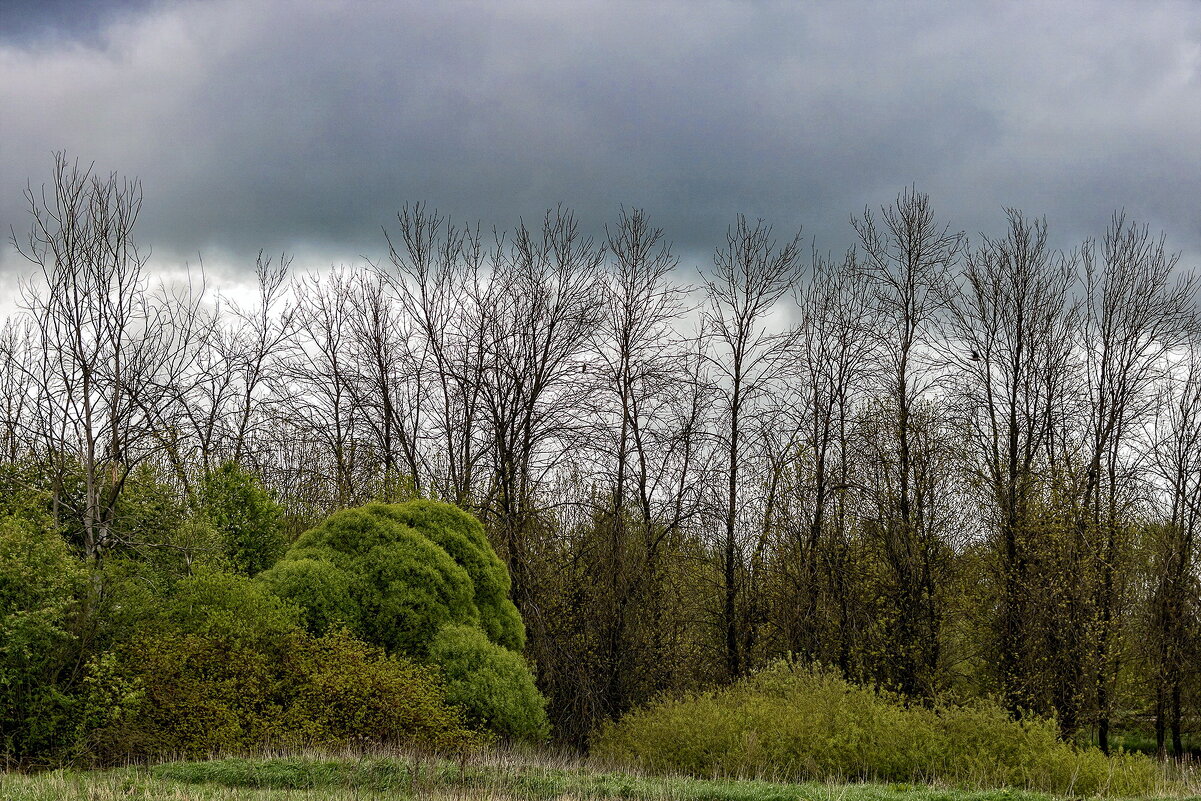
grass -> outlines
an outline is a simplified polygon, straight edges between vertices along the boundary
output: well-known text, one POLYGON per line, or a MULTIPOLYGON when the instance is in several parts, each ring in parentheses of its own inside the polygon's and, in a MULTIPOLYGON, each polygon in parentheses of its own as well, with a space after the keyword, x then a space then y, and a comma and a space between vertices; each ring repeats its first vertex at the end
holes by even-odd
MULTIPOLYGON (((1057 796, 1013 789, 966 791, 927 785, 853 783, 831 784, 815 783, 790 784, 759 780, 719 780, 647 776, 611 771, 566 759, 533 758, 511 753, 496 752, 457 762, 412 754, 266 757, 253 759, 235 758, 89 771, 61 770, 36 774, 0 773, 0 797, 9 801, 38 801, 144 799, 174 799, 178 801, 280 801, 287 799, 398 799, 526 799, 544 801, 555 799, 618 799, 698 801, 1050 801, 1057 796)), ((1198 797, 1181 781, 1165 785, 1165 798, 1198 797)))
MULTIPOLYGON (((1134 730, 1120 730, 1111 734, 1110 741, 1113 746, 1122 748, 1128 751, 1141 753, 1154 756, 1158 750, 1154 735, 1150 732, 1134 730)), ((1186 733, 1183 737, 1182 745, 1185 753, 1195 759, 1201 758, 1201 735, 1186 733)), ((1170 748, 1170 738, 1168 742, 1170 748)))

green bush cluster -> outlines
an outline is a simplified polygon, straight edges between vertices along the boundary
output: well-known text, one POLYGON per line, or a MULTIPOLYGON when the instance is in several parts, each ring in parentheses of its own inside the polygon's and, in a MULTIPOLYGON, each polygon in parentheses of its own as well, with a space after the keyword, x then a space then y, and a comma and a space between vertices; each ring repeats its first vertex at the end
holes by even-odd
POLYGON ((87 578, 81 565, 71 555, 65 542, 47 525, 25 518, 8 515, 0 517, 0 746, 5 754, 22 755, 47 751, 58 746, 68 725, 72 698, 61 689, 58 675, 64 670, 77 637, 73 629, 79 604, 78 597, 87 578))
POLYGON ((283 509, 250 473, 231 460, 205 475, 200 487, 200 502, 210 524, 220 534, 225 554, 237 570, 252 576, 272 566, 285 551, 288 545, 283 524, 283 509))
POLYGON ((437 665, 446 679, 448 697, 465 710, 473 724, 509 739, 540 740, 548 735, 545 701, 535 687, 529 668, 519 653, 524 644, 524 630, 518 611, 508 596, 510 581, 507 570, 487 540, 478 520, 453 505, 429 500, 416 500, 401 504, 376 503, 335 513, 299 538, 279 562, 259 576, 264 585, 302 610, 304 624, 314 635, 345 625, 356 635, 393 653, 437 665))
POLYGON ((297 626, 298 612, 244 576, 216 573, 183 579, 159 614, 144 621, 140 633, 90 664, 79 727, 82 756, 104 762, 146 758, 185 757, 274 746, 339 745, 359 741, 412 742, 450 749, 471 744, 479 739, 466 728, 461 709, 447 702, 437 672, 358 640, 343 630, 332 630, 317 638, 297 626))
POLYGON ((593 746, 596 755, 656 772, 677 772, 699 776, 765 776, 783 779, 863 779, 904 782, 939 781, 967 787, 1023 787, 1055 793, 1137 795, 1151 791, 1158 775, 1152 759, 1123 753, 1108 758, 1096 749, 1080 749, 1058 741, 1054 722, 1040 719, 1013 720, 996 704, 981 702, 963 706, 946 705, 930 708, 907 704, 890 694, 851 684, 831 673, 782 662, 725 689, 663 700, 634 711, 600 731, 593 746))
POLYGON ((521 656, 494 643, 479 629, 466 626, 447 626, 435 637, 430 650, 430 660, 441 668, 444 677, 447 700, 465 709, 469 722, 510 740, 541 741, 549 737, 549 724, 545 708, 547 703, 537 689, 526 663, 521 656))
POLYGON ((143 466, 131 474, 112 523, 113 544, 99 558, 83 559, 80 532, 61 527, 49 495, 34 490, 12 466, 0 466, 0 759, 21 764, 57 764, 69 759, 104 762, 195 755, 276 745, 336 745, 360 741, 402 741, 449 748, 492 738, 537 739, 546 736, 545 704, 521 655, 525 631, 509 593, 509 576, 474 517, 452 506, 425 500, 341 511, 301 537, 280 562, 285 538, 281 509, 250 474, 231 462, 200 478, 192 506, 161 469, 143 466))
POLYGON ((160 634, 143 639, 91 668, 82 742, 86 756, 104 762, 151 758, 194 758, 222 752, 256 750, 268 747, 338 746, 356 742, 419 743, 445 749, 463 748, 479 742, 479 736, 466 729, 461 710, 446 701, 435 673, 406 659, 387 655, 340 630, 315 638, 299 630, 266 649, 231 644, 223 638, 185 633, 160 634))

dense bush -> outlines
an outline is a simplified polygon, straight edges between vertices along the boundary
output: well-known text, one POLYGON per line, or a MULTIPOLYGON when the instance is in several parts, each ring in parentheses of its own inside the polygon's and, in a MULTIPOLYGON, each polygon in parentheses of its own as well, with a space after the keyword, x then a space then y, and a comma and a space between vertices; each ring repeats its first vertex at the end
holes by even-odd
POLYGON ((362 614, 357 596, 352 587, 353 575, 327 559, 302 557, 283 560, 259 576, 263 584, 279 597, 287 599, 300 609, 304 625, 311 633, 320 634, 344 625, 359 629, 362 614))
POLYGON ((395 653, 423 659, 435 634, 446 624, 479 624, 479 612, 473 601, 474 590, 470 576, 445 550, 418 531, 387 516, 366 511, 371 507, 339 511, 300 536, 276 566, 262 574, 263 582, 282 597, 300 606, 314 630, 339 622, 348 626, 357 636, 395 653), (305 585, 313 577, 319 582, 315 589, 305 585))
POLYGON ((165 586, 198 568, 227 569, 232 565, 223 536, 206 516, 191 513, 176 481, 162 468, 141 464, 126 477, 122 492, 116 502, 111 531, 111 543, 105 554, 105 564, 111 564, 115 559, 124 561, 125 572, 145 584, 165 586))
POLYGON ((429 500, 416 500, 401 504, 371 504, 364 508, 371 513, 401 523, 420 532, 447 552, 471 579, 474 591, 473 600, 479 612, 480 626, 492 641, 513 651, 521 651, 525 641, 525 632, 519 612, 509 597, 510 581, 508 571, 487 540, 483 527, 473 516, 453 505, 429 500))
POLYGON ((258 577, 262 584, 300 609, 306 629, 317 634, 344 625, 360 637, 395 653, 436 665, 446 679, 448 698, 466 711, 470 724, 513 740, 543 740, 548 734, 545 701, 535 686, 530 669, 519 652, 524 643, 524 628, 516 607, 508 597, 511 578, 487 540, 477 519, 454 506, 434 501, 416 500, 401 504, 376 503, 336 513, 298 539, 278 563, 258 577))
POLYGON ((261 584, 243 575, 216 571, 204 571, 179 580, 165 596, 157 598, 144 612, 136 627, 135 637, 150 631, 176 631, 235 642, 258 644, 278 641, 299 627, 301 612, 297 607, 283 600, 261 584))
POLYGON ((528 666, 522 656, 491 641, 480 629, 464 626, 448 626, 440 632, 431 645, 429 658, 444 672, 447 700, 464 708, 470 722, 511 740, 542 741, 549 735, 549 725, 545 709, 546 701, 538 691, 528 666))
POLYGON ((16 759, 58 748, 70 723, 71 698, 62 688, 60 678, 77 637, 73 629, 78 605, 77 599, 86 578, 81 564, 70 554, 64 540, 51 530, 47 522, 7 515, 0 517, 0 739, 0 752, 16 759))
POLYGON ((653 771, 681 772, 701 776, 765 775, 789 779, 863 778, 892 781, 939 780, 963 786, 1018 786, 1058 793, 1139 795, 1153 788, 1157 773, 1153 760, 1122 753, 1107 759, 1098 749, 1078 749, 1057 740, 1054 722, 1038 719, 1013 722, 1002 709, 990 703, 930 708, 903 704, 897 697, 851 684, 832 674, 781 662, 753 677, 721 690, 666 700, 633 711, 617 723, 604 726, 595 741, 595 754, 653 771))
POLYGON ((102 762, 177 757, 198 757, 218 752, 254 750, 272 746, 336 746, 360 742, 417 743, 450 749, 478 743, 480 737, 466 729, 460 709, 447 703, 436 676, 428 669, 357 640, 344 631, 333 631, 317 639, 298 629, 277 640, 257 642, 183 631, 164 632, 144 637, 91 664, 81 736, 83 756, 102 762))
POLYGON ((237 570, 253 576, 270 567, 282 556, 288 546, 283 525, 283 509, 252 475, 233 462, 227 462, 218 468, 209 472, 201 483, 200 498, 206 517, 221 536, 226 554, 237 570))

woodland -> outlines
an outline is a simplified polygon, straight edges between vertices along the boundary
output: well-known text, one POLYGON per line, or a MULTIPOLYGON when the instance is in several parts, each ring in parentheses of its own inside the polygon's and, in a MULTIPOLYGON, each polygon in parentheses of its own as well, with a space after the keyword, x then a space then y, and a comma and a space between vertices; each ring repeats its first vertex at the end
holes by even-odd
POLYGON ((423 204, 405 206, 380 234, 388 257, 351 266, 297 265, 286 255, 259 255, 253 292, 224 292, 202 273, 157 272, 134 230, 144 198, 138 180, 102 174, 59 153, 48 182, 29 185, 27 227, 11 233, 30 270, 0 335, 0 725, 8 764, 205 754, 218 747, 420 733, 451 746, 485 737, 656 758, 632 741, 664 736, 651 711, 684 720, 746 686, 776 694, 781 674, 843 698, 868 690, 913 712, 990 703, 1006 721, 1045 721, 1054 740, 1181 759, 1201 748, 1201 278, 1170 249, 1168 237, 1119 212, 1096 236, 1061 250, 1046 219, 1009 208, 989 234, 963 234, 916 187, 850 216, 850 249, 834 255, 797 233, 735 215, 705 264, 684 263, 646 211, 622 208, 592 237, 565 206, 509 229, 457 222, 423 204))

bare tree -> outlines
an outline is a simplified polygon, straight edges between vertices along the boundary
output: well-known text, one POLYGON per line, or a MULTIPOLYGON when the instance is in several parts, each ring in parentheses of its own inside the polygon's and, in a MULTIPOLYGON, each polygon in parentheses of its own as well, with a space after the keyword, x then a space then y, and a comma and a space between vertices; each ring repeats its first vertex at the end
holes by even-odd
POLYGON ((883 208, 879 220, 866 208, 863 217, 852 221, 863 249, 860 264, 873 288, 873 299, 880 316, 875 340, 882 360, 882 392, 894 415, 890 441, 879 452, 878 466, 886 473, 877 487, 887 494, 878 498, 878 527, 888 563, 895 575, 896 606, 895 635, 897 682, 901 691, 911 695, 931 695, 935 688, 931 684, 939 658, 940 613, 936 596, 935 541, 917 480, 923 454, 918 453, 914 409, 933 382, 930 348, 945 310, 951 272, 963 251, 965 236, 937 223, 928 197, 911 189, 901 194, 892 206, 883 208))
POLYGON ((431 396, 428 387, 432 380, 426 354, 413 344, 413 322, 402 305, 393 303, 387 281, 376 275, 363 275, 350 293, 350 325, 356 369, 350 387, 361 423, 369 433, 382 474, 383 485, 382 494, 389 497, 406 488, 420 493, 427 473, 421 451, 423 410, 431 396))
POLYGON ((31 391, 34 385, 27 379, 36 372, 34 366, 38 357, 34 348, 34 331, 27 321, 9 318, 0 329, 0 426, 0 452, 5 460, 14 464, 23 457, 32 455, 37 442, 36 428, 36 398, 31 391))
POLYGON ((1073 260, 1049 250, 1045 220, 1027 220, 1018 210, 1007 210, 1009 228, 1004 238, 988 239, 967 257, 959 290, 952 297, 949 337, 946 343, 951 383, 963 413, 963 429, 972 448, 968 463, 987 493, 984 502, 988 531, 996 531, 1001 591, 997 623, 998 669, 1005 698, 1013 715, 1038 706, 1035 622, 1038 616, 1030 575, 1031 565, 1039 558, 1030 519, 1046 485, 1047 455, 1054 433, 1062 428, 1071 406, 1066 391, 1073 363, 1072 336, 1076 316, 1070 294, 1076 275, 1073 260))
POLYGON ((601 714, 616 717, 627 709, 638 657, 631 628, 630 609, 654 578, 666 529, 655 525, 650 429, 675 375, 676 342, 670 327, 681 312, 684 288, 669 284, 669 275, 678 263, 660 229, 651 227, 643 210, 622 210, 615 227, 608 231, 609 272, 604 295, 604 316, 595 334, 593 376, 599 416, 596 432, 606 445, 605 460, 611 464, 611 500, 605 511, 610 534, 596 574, 608 584, 598 593, 606 605, 601 617, 601 714))
POLYGON ((1162 756, 1167 751, 1166 735, 1170 732, 1172 753, 1178 758, 1183 756, 1182 727, 1182 698, 1185 682, 1198 674, 1195 664, 1189 669, 1189 638, 1195 638, 1200 623, 1197 541, 1201 532, 1201 345, 1194 342, 1185 355, 1164 378, 1152 428, 1152 471, 1167 499, 1167 516, 1158 528, 1155 583, 1151 599, 1154 683, 1154 721, 1157 749, 1162 756))
MULTIPOLYGON (((226 459, 242 462, 254 459, 260 448, 251 446, 251 441, 261 440, 255 430, 266 421, 268 413, 264 407, 280 379, 278 363, 294 332, 295 308, 287 299, 290 257, 274 259, 260 252, 256 261, 257 303, 245 309, 234 301, 216 303, 197 357, 197 374, 194 388, 185 400, 190 439, 198 450, 201 469, 206 472, 214 468, 218 461, 226 459)), ((181 481, 188 481, 183 456, 173 447, 172 457, 181 481)))
POLYGON ((323 490, 314 500, 322 509, 340 508, 365 499, 362 483, 358 481, 366 454, 357 435, 361 420, 353 386, 356 375, 353 334, 351 330, 352 298, 356 277, 350 269, 342 268, 323 276, 310 276, 297 285, 297 333, 286 356, 285 368, 289 382, 288 394, 279 401, 288 410, 285 418, 294 438, 309 445, 312 451, 291 466, 308 476, 308 481, 324 488, 334 488, 331 496, 323 490))
POLYGON ((604 250, 579 232, 575 217, 565 209, 548 212, 539 233, 519 224, 509 243, 497 242, 489 290, 480 302, 490 312, 486 320, 482 401, 492 457, 492 477, 482 507, 497 529, 513 578, 514 601, 536 623, 536 611, 530 607, 533 589, 529 575, 531 528, 538 516, 537 489, 562 462, 586 427, 574 410, 586 385, 579 381, 580 359, 602 318, 601 267, 604 250))
POLYGON ((850 676, 852 644, 862 626, 849 582, 849 551, 853 525, 852 506, 857 492, 852 478, 855 459, 850 439, 856 407, 868 383, 875 345, 868 333, 874 330, 869 286, 850 251, 840 263, 814 254, 809 276, 798 294, 800 321, 795 353, 795 388, 799 421, 796 465, 778 513, 783 538, 776 547, 782 582, 779 589, 777 622, 787 651, 835 665, 850 676))
POLYGON ((741 214, 727 232, 725 244, 714 253, 714 269, 705 279, 706 301, 704 317, 717 352, 711 361, 717 373, 725 420, 720 437, 727 456, 723 510, 724 535, 721 547, 722 575, 721 627, 723 633, 725 666, 729 677, 739 677, 746 666, 739 635, 738 608, 740 599, 739 570, 744 552, 739 537, 741 465, 747 452, 744 440, 748 419, 754 419, 757 404, 781 382, 795 332, 769 329, 768 320, 778 301, 792 290, 804 266, 800 256, 800 232, 780 247, 772 238, 771 228, 761 220, 751 226, 741 214))
POLYGON ((427 382, 431 404, 424 417, 430 425, 429 436, 436 443, 429 481, 440 494, 466 507, 474 507, 483 497, 480 465, 488 454, 483 438, 482 398, 487 322, 492 312, 484 250, 478 226, 473 230, 457 227, 444 217, 419 205, 402 209, 398 216, 400 238, 394 241, 388 234, 389 264, 376 268, 415 329, 411 333, 413 357, 431 374, 427 382))
POLYGON ((19 252, 37 267, 41 286, 24 285, 21 302, 33 319, 42 362, 30 372, 49 426, 44 433, 50 452, 77 460, 84 484, 81 506, 73 511, 81 528, 83 553, 97 563, 110 545, 115 506, 130 470, 162 449, 164 422, 173 418, 182 394, 181 384, 193 368, 199 324, 200 293, 190 284, 175 291, 161 284, 155 292, 148 291, 144 257, 133 240, 133 228, 141 211, 142 195, 140 183, 111 175, 104 179, 56 153, 52 189, 25 190, 33 225, 27 237, 12 239, 19 252))
POLYGON ((1099 746, 1108 753, 1111 696, 1114 677, 1113 644, 1119 577, 1118 564, 1129 482, 1123 481, 1123 450, 1138 426, 1154 409, 1155 394, 1149 391, 1168 368, 1171 354, 1186 344, 1191 333, 1196 278, 1174 276, 1178 256, 1167 252, 1164 237, 1152 238, 1147 227, 1127 223, 1123 213, 1114 215, 1100 247, 1101 262, 1097 261, 1096 248, 1090 244, 1083 251, 1085 275, 1085 314, 1080 343, 1086 371, 1089 413, 1084 452, 1087 456, 1080 495, 1082 511, 1077 526, 1082 538, 1090 529, 1099 533, 1098 551, 1100 576, 1097 599, 1097 657, 1096 688, 1099 746))

